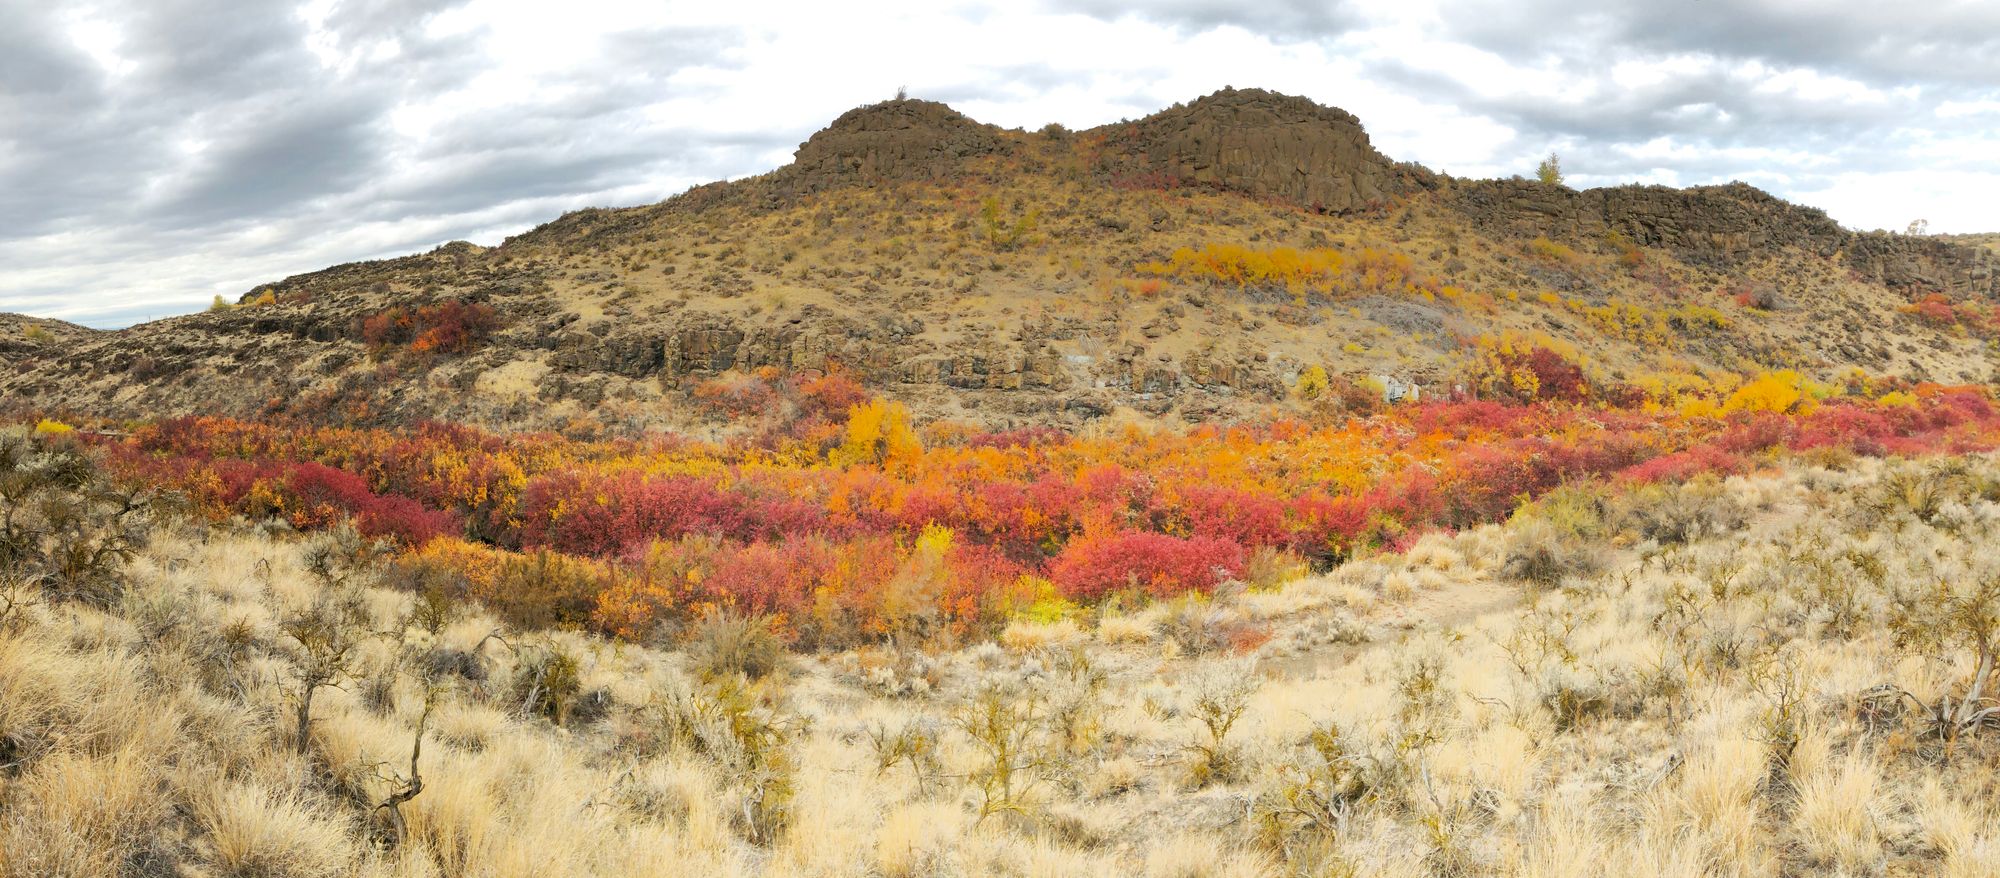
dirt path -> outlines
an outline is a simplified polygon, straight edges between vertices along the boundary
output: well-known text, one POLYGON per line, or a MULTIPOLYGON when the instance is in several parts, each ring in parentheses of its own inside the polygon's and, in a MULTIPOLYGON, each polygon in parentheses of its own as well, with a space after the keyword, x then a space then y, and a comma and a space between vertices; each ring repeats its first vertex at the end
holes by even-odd
POLYGON ((1364 620, 1379 636, 1370 643, 1332 646, 1272 659, 1269 664, 1273 672, 1283 677, 1306 678, 1345 665, 1364 652, 1397 641, 1405 632, 1429 626, 1448 628, 1466 625, 1485 615, 1510 609, 1522 603, 1522 592, 1518 586, 1488 579, 1455 583, 1438 589, 1418 591, 1407 603, 1380 602, 1364 620))

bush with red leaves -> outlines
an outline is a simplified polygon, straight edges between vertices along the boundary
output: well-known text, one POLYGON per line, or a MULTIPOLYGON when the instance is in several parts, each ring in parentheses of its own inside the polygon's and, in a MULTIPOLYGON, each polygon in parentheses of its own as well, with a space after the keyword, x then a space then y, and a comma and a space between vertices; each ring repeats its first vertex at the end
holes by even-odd
POLYGON ((471 350, 501 325, 498 316, 488 305, 453 299, 412 309, 397 305, 362 320, 357 331, 361 340, 371 348, 379 351, 401 346, 418 353, 461 354, 471 350))
POLYGON ((1223 580, 1241 575, 1245 558, 1244 547, 1230 540, 1210 537, 1180 538, 1151 532, 1127 531, 1105 536, 1086 537, 1070 542, 1050 566, 1050 577, 1066 597, 1092 601, 1114 592, 1132 589, 1156 598, 1168 598, 1193 590, 1207 590, 1223 580))

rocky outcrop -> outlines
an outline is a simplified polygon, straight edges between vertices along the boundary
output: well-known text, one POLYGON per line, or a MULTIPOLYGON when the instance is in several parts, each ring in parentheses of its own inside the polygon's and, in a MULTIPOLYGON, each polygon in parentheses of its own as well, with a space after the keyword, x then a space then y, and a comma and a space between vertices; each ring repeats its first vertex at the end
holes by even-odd
POLYGON ((1001 152, 1005 147, 999 129, 975 121, 941 103, 910 99, 899 99, 849 110, 797 148, 793 165, 780 173, 806 191, 816 191, 853 181, 943 179, 953 174, 966 159, 1001 152))
POLYGON ((1373 148, 1358 119, 1345 111, 1320 105, 1308 99, 1253 89, 1227 89, 1134 122, 1105 126, 1085 133, 1099 140, 1098 168, 1115 181, 1148 185, 1201 185, 1283 200, 1334 214, 1360 210, 1428 181, 1428 173, 1395 164, 1373 148))
POLYGON ((1938 238, 1872 232, 1852 236, 1845 246, 1845 258, 1850 268, 1863 277, 1888 286, 1918 292, 1938 292, 1954 298, 1982 297, 2000 302, 2000 257, 1990 251, 1938 238))
POLYGON ((1581 190, 1517 179, 1464 181, 1456 188, 1454 204, 1481 228, 1514 236, 1547 235, 1560 238, 1591 238, 1618 231, 1641 245, 1665 247, 1700 261, 1734 262, 1771 246, 1795 246, 1830 256, 1848 235, 1821 211, 1785 202, 1746 184, 1676 189, 1660 186, 1628 186, 1581 190))
POLYGON ((1459 181, 1451 202, 1482 230, 1517 237, 1538 235, 1587 241, 1617 231, 1641 245, 1669 248, 1689 260, 1727 267, 1778 249, 1793 248, 1823 256, 1841 254, 1849 267, 1866 278, 1909 293, 1938 292, 1957 298, 1977 297, 2000 298, 2000 257, 1942 239, 1848 231, 1817 209, 1789 203, 1744 183, 1677 189, 1659 186, 1626 186, 1579 190, 1522 179, 1459 181))
POLYGON ((59 356, 71 347, 84 343, 101 334, 99 331, 62 321, 9 313, 0 313, 0 362, 59 356))

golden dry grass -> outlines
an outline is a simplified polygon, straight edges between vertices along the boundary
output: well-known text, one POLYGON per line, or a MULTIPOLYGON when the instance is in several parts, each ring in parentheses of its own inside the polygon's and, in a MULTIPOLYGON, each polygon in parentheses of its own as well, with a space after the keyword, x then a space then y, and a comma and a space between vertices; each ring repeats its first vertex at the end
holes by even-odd
POLYGON ((2000 734, 1976 727, 1947 742, 1893 685, 1920 702, 1963 691, 1971 661, 1948 644, 1926 649, 1896 626, 1897 584, 1940 571, 1985 576, 1983 535, 2000 522, 1994 463, 1980 459, 1928 521, 1879 490, 1887 473, 1931 473, 1932 464, 1858 462, 1851 471, 1793 469, 1729 482, 1711 500, 1747 510, 1749 526, 1690 546, 1631 545, 1599 573, 1535 593, 1493 581, 1512 528, 1424 538, 1409 555, 1369 559, 1276 589, 1093 619, 1015 624, 998 644, 927 657, 886 649, 802 658, 773 678, 743 687, 697 680, 682 655, 565 632, 506 632, 473 609, 434 636, 405 623, 409 596, 366 586, 352 596, 372 634, 337 687, 317 693, 309 753, 290 748, 299 654, 278 623, 325 595, 301 564, 302 543, 220 531, 165 534, 130 568, 124 601, 109 612, 43 602, 0 636, 0 876, 1090 875, 1211 876, 1372 875, 1994 875, 2000 849, 2000 734), (552 722, 521 669, 559 654, 574 662, 576 684, 562 725, 552 722), (424 722, 423 790, 401 807, 403 834, 378 805, 405 785, 418 722, 424 722), (1201 632, 1248 628, 1268 634, 1232 647, 1201 632), (978 704, 997 705, 998 726, 980 726, 978 704))

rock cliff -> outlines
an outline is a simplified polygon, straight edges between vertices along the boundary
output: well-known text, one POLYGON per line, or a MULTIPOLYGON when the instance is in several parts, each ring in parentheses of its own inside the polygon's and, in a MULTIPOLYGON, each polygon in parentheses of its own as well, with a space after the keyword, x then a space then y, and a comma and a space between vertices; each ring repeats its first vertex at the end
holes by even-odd
POLYGON ((1373 148, 1359 120, 1349 113, 1302 98, 1256 89, 1227 89, 1133 122, 1104 126, 1086 133, 1102 140, 1096 157, 1099 168, 1114 179, 1158 184, 1206 186, 1284 201, 1324 212, 1343 213, 1383 204, 1428 182, 1430 175, 1418 168, 1398 166, 1373 148))
POLYGON ((1855 272, 1880 284, 1914 293, 1937 292, 1960 298, 1973 296, 2000 299, 2000 257, 1940 239, 1845 230, 1819 210, 1786 202, 1744 183, 1677 189, 1660 186, 1626 186, 1579 190, 1527 180, 1458 181, 1452 202, 1481 229, 1518 236, 1540 234, 1567 240, 1592 240, 1616 231, 1641 245, 1667 248, 1691 259, 1726 268, 1787 247, 1826 257, 1839 257, 1855 272))
POLYGON ((899 99, 849 110, 797 148, 793 164, 779 173, 782 178, 795 181, 804 191, 818 191, 847 183, 886 180, 933 180, 947 178, 959 170, 966 159, 1002 152, 1005 146, 999 129, 976 122, 941 103, 911 99, 899 99))

